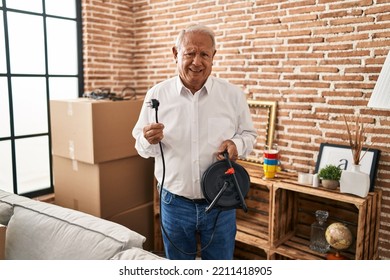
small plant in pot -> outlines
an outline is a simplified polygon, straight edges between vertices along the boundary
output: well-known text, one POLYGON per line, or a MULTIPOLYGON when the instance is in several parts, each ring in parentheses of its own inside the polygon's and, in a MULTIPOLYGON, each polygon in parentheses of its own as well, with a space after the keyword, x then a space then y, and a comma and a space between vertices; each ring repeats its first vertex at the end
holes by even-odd
POLYGON ((324 167, 319 171, 318 175, 321 180, 323 188, 324 187, 330 189, 337 189, 342 172, 341 168, 337 166, 330 164, 324 167))

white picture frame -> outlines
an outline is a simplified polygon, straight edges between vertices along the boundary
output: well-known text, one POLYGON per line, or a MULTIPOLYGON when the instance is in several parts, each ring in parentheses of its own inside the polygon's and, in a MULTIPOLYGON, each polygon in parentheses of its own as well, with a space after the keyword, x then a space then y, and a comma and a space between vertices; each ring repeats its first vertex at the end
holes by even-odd
MULTIPOLYGON (((344 145, 333 144, 325 143, 321 143, 318 158, 316 164, 315 173, 317 173, 325 166, 330 164, 338 166, 343 170, 351 170, 353 162, 352 152, 350 146, 344 145)), ((362 150, 361 157, 364 153, 364 155, 360 163, 360 171, 367 173, 370 177, 370 192, 374 190, 378 162, 379 160, 380 150, 374 149, 363 148, 362 150)))

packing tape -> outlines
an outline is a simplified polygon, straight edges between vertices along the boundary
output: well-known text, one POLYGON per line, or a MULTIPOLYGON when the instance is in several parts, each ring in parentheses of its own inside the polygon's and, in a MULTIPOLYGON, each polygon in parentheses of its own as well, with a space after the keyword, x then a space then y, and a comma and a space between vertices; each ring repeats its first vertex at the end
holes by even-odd
POLYGON ((73 107, 71 102, 68 102, 67 105, 67 115, 69 116, 73 116, 73 107))
POLYGON ((72 167, 73 171, 78 171, 78 164, 77 160, 72 160, 72 167))
POLYGON ((68 144, 69 158, 73 160, 75 159, 75 153, 74 142, 73 140, 69 140, 68 144))

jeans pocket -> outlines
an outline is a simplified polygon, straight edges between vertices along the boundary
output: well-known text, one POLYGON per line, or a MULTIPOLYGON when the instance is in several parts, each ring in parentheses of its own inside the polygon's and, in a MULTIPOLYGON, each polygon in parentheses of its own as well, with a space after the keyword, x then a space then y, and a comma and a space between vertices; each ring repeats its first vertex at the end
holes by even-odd
POLYGON ((164 189, 163 188, 161 195, 161 201, 166 204, 170 204, 171 203, 173 198, 173 194, 169 192, 164 189))

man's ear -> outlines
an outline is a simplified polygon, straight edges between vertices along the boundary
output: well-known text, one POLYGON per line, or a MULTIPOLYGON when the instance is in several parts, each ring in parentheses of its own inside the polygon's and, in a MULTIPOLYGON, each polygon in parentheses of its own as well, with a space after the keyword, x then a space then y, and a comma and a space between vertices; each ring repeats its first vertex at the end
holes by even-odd
POLYGON ((175 46, 173 47, 172 48, 172 52, 175 60, 177 63, 177 59, 178 53, 177 48, 175 46))

